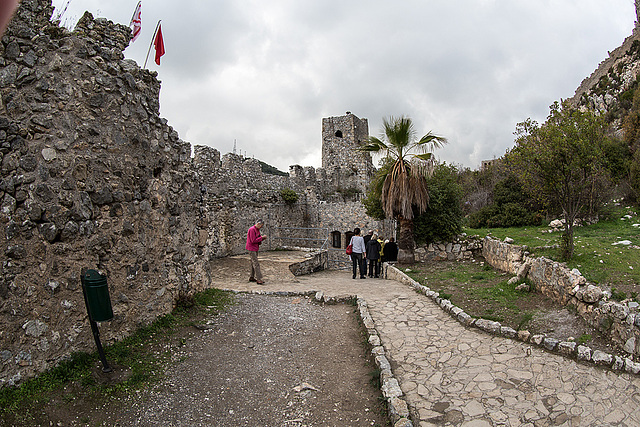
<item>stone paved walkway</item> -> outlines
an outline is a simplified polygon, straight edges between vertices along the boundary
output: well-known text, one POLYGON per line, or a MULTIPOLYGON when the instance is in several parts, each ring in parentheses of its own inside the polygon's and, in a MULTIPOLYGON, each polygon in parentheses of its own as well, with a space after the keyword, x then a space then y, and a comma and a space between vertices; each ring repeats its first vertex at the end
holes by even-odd
MULTIPOLYGON (((365 299, 395 376, 411 409, 414 425, 422 427, 437 425, 488 426, 640 426, 640 377, 583 364, 518 341, 492 335, 461 325, 427 297, 396 281, 379 279, 353 280, 349 271, 324 271, 307 276, 270 278, 266 275, 267 285, 259 286, 240 280, 222 280, 216 287, 241 291, 299 291, 318 290, 329 296, 356 295, 365 299)), ((263 260, 275 276, 277 269, 277 258, 263 260)))

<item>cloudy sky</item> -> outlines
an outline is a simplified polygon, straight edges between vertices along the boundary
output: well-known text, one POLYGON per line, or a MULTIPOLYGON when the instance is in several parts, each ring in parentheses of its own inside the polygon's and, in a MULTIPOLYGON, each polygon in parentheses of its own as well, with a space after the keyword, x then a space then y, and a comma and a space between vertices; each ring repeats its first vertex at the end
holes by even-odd
MULTIPOLYGON (((347 111, 369 120, 369 134, 380 136, 383 117, 406 115, 412 118, 419 136, 431 131, 449 139, 449 144, 435 153, 443 161, 477 169, 481 161, 500 157, 513 143, 515 124, 529 117, 544 122, 551 102, 572 96, 582 80, 593 72, 599 63, 631 33, 635 20, 634 0, 264 0, 142 0, 142 35, 124 53, 143 66, 157 22, 161 20, 166 52, 159 66, 155 65, 152 50, 146 67, 157 72, 162 85, 160 96, 161 114, 186 142, 215 147, 223 154, 231 152, 236 141, 237 151, 287 171, 290 164, 321 167, 321 118, 342 115, 347 111)), ((52 0, 58 14, 69 4, 60 21, 71 29, 85 11, 128 26, 138 0, 52 0)))

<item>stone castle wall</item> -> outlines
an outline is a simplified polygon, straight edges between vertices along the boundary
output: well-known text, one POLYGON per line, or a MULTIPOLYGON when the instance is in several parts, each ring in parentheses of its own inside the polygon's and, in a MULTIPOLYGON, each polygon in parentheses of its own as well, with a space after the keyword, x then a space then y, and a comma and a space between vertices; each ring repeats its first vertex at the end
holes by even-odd
POLYGON ((141 69, 132 61, 123 59, 122 50, 129 44, 130 28, 84 15, 74 35, 48 21, 53 10, 49 1, 24 0, 2 40, 0 66, 0 158, 2 166, 0 181, 0 230, 2 273, 0 280, 0 384, 11 384, 51 366, 76 351, 93 351, 94 345, 86 315, 79 276, 82 268, 97 268, 107 273, 115 318, 101 329, 105 343, 121 338, 172 309, 178 293, 203 286, 207 267, 206 248, 198 243, 199 230, 206 229, 206 216, 197 207, 202 197, 195 173, 190 166, 190 145, 180 140, 176 132, 159 116, 159 84, 154 73, 141 69))
MULTIPOLYGON (((338 167, 318 168, 292 166, 289 178, 263 174, 258 161, 229 154, 223 156, 211 147, 195 147, 191 158, 191 148, 159 115, 159 84, 156 73, 145 70, 122 55, 130 40, 130 28, 84 14, 72 33, 49 21, 53 11, 50 0, 23 0, 0 44, 0 233, 2 243, 0 289, 0 386, 19 382, 58 363, 76 351, 95 351, 80 283, 81 268, 97 268, 106 274, 115 318, 100 325, 104 345, 124 337, 172 310, 177 296, 211 287, 210 273, 219 257, 242 253, 247 229, 258 217, 265 219, 269 250, 278 237, 291 236, 293 228, 307 228, 296 237, 326 239, 318 230, 340 232, 343 249, 347 233, 355 226, 374 229, 384 228, 366 216, 361 205, 338 191, 343 180, 338 167), (301 199, 292 206, 284 204, 279 192, 287 187, 296 191, 301 199)), ((364 174, 355 167, 358 176, 367 176, 371 159, 363 158, 364 174)), ((360 124, 355 134, 364 137, 362 121, 353 116, 348 119, 360 124)))

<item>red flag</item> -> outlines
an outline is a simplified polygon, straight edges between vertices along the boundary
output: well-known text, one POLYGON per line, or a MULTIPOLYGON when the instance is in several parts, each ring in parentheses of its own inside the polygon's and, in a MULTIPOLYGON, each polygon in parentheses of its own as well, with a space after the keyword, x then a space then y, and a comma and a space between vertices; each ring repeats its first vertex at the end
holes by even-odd
POLYGON ((161 30, 161 26, 159 24, 158 28, 154 42, 154 47, 156 52, 155 57, 155 61, 157 65, 160 65, 160 59, 165 53, 163 38, 161 30))
POLYGON ((133 37, 132 38, 132 43, 136 40, 140 34, 141 30, 141 1, 139 1, 133 15, 130 23, 130 27, 132 30, 133 37))

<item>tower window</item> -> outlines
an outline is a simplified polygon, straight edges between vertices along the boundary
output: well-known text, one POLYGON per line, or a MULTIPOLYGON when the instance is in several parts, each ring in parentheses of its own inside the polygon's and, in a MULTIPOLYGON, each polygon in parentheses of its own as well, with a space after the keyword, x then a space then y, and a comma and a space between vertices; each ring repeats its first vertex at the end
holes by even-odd
POLYGON ((342 138, 343 136, 342 132, 340 131, 342 130, 338 130, 337 132, 336 130, 335 136, 339 138, 342 138))

